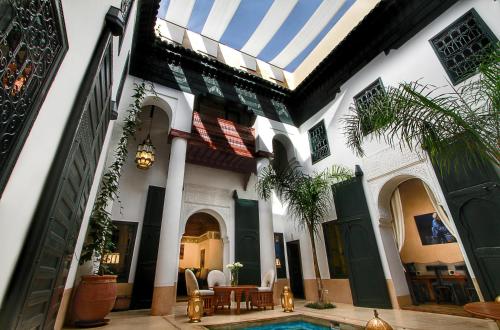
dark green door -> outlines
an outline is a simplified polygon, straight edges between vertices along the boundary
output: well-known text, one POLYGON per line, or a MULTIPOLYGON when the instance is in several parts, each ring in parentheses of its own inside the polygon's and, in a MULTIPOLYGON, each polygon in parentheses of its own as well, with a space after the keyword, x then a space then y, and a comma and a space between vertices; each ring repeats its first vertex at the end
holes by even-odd
MULTIPOLYGON (((448 171, 442 171, 436 166, 438 177, 454 221, 484 298, 491 301, 500 294, 500 182, 498 174, 490 164, 482 164, 473 166, 452 168, 448 171)), ((457 163, 464 164, 465 160, 458 159, 457 163)))
POLYGON ((239 284, 247 284, 260 285, 261 278, 260 261, 259 217, 258 210, 258 201, 254 200, 239 199, 235 199, 235 261, 241 262, 244 266, 239 273, 239 284))
POLYGON ((165 188, 153 186, 149 186, 145 210, 138 258, 131 302, 131 309, 145 309, 151 307, 154 285, 155 274, 161 227, 165 190, 165 188))
POLYGON ((361 176, 345 182, 338 183, 334 198, 336 211, 344 240, 346 257, 349 267, 349 280, 353 298, 354 305, 365 307, 391 308, 391 305, 377 244, 363 189, 361 176))
POLYGON ((57 157, 53 163, 36 211, 18 263, 0 314, 0 329, 53 329, 66 281, 81 223, 109 122, 111 113, 112 59, 111 34, 105 33, 101 38, 84 78, 57 151, 57 157))
POLYGON ((290 241, 286 243, 287 248, 288 264, 289 273, 290 279, 290 286, 293 294, 296 298, 300 298, 305 299, 304 287, 303 278, 303 274, 301 260, 300 244, 298 240, 290 241))

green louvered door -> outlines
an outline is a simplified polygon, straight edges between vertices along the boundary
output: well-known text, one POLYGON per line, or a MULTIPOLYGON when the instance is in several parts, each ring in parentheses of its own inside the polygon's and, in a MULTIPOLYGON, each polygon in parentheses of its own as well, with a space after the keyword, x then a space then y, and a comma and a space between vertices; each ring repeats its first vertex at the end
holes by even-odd
POLYGON ((146 204, 143 221, 142 231, 133 289, 131 303, 131 309, 144 309, 151 308, 154 287, 154 283, 159 244, 164 202, 165 190, 163 187, 149 186, 146 204))
POLYGON ((338 184, 334 198, 338 220, 344 239, 346 260, 348 260, 349 270, 349 278, 353 299, 354 305, 365 307, 391 308, 390 298, 388 293, 386 280, 384 274, 370 217, 362 184, 361 177, 357 177, 348 181, 338 184))
MULTIPOLYGON (((440 171, 436 165, 436 172, 454 221, 484 298, 491 301, 500 294, 500 185, 499 174, 491 164, 484 164, 467 167, 452 167, 447 171, 440 171)), ((466 164, 466 159, 456 159, 457 164, 466 164)))
POLYGON ((235 199, 235 261, 241 262, 244 266, 239 273, 239 284, 249 284, 260 285, 261 278, 260 261, 259 219, 258 208, 258 201, 254 200, 239 199, 235 199))
POLYGON ((111 112, 112 58, 111 35, 107 32, 102 37, 96 49, 83 81, 59 146, 56 157, 53 163, 31 226, 0 314, 0 329, 53 329, 59 307, 86 205, 109 122, 111 112))

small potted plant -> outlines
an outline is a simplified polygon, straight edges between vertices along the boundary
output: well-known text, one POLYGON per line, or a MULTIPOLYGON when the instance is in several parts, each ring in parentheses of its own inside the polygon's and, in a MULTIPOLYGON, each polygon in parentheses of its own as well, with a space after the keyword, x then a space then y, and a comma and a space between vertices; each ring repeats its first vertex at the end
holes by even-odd
POLYGON ((237 286, 238 284, 238 275, 239 269, 243 267, 243 264, 239 262, 235 262, 227 265, 225 266, 230 270, 231 274, 231 286, 237 286))

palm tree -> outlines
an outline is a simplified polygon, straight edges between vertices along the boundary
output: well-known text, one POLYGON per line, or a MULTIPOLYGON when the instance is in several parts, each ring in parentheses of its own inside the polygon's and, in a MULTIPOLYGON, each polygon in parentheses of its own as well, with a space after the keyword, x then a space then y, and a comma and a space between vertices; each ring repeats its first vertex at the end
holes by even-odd
POLYGON ((349 114, 343 118, 348 145, 352 149, 360 156, 364 155, 362 144, 368 134, 376 138, 381 138, 392 146, 398 145, 413 150, 420 147, 427 151, 431 160, 444 169, 448 169, 453 160, 466 156, 466 163, 476 163, 488 160, 499 166, 500 158, 500 49, 498 44, 491 54, 483 57, 479 66, 480 75, 476 76, 457 88, 451 86, 451 92, 440 92, 438 88, 418 82, 402 83, 395 87, 390 87, 366 106, 352 106, 349 114))
POLYGON ((332 205, 332 185, 337 182, 346 180, 352 177, 351 171, 341 166, 334 166, 330 169, 311 175, 305 173, 302 168, 292 163, 283 167, 270 165, 262 169, 255 187, 260 198, 267 200, 271 198, 273 189, 283 205, 286 205, 289 214, 296 222, 300 228, 307 230, 311 242, 313 257, 313 261, 318 293, 318 297, 321 304, 323 301, 323 288, 317 258, 316 246, 314 236, 317 234, 323 220, 328 215, 332 205))

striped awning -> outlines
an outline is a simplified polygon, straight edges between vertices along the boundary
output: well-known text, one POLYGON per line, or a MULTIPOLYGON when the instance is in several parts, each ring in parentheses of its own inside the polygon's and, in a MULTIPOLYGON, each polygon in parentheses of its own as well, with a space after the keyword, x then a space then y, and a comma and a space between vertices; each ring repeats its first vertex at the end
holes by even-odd
POLYGON ((220 43, 280 68, 292 73, 304 60, 326 35, 349 10, 356 1, 367 1, 365 0, 161 0, 158 17, 166 21, 220 43))

